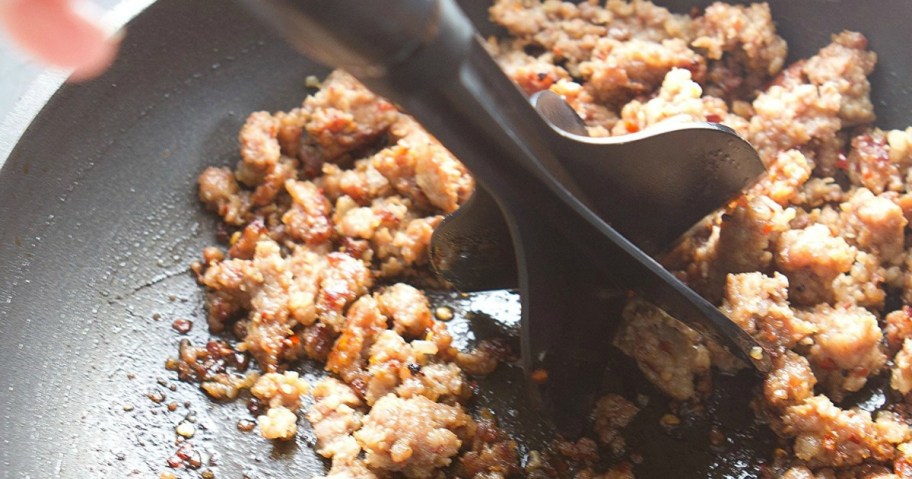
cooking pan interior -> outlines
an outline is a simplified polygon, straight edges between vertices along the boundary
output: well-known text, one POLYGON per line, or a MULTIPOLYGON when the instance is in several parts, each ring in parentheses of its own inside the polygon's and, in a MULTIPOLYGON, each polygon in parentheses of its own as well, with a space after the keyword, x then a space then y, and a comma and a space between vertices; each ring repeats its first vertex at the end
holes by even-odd
MULTIPOLYGON (((189 416, 198 422, 194 444, 219 477, 309 477, 323 472, 323 463, 312 451, 314 439, 305 426, 296 443, 277 446, 236 429, 234 419, 246 415, 243 401, 214 405, 192 385, 179 383, 162 367, 165 357, 175 354, 180 337, 169 326, 178 317, 196 321, 189 338, 198 344, 206 339, 202 294, 186 268, 204 246, 213 243, 217 224, 196 203, 195 176, 207 165, 233 165, 237 160, 236 134, 249 111, 291 109, 308 93, 303 78, 327 71, 296 54, 233 3, 160 0, 133 21, 116 64, 103 77, 90 83, 63 86, 30 126, 0 171, 0 434, 0 469, 5 477, 157 477, 176 448, 174 426, 189 416), (165 412, 170 402, 178 404, 177 412, 165 412)), ((912 4, 903 0, 852 1, 814 0, 771 1, 782 34, 789 40, 794 58, 807 56, 826 43, 829 34, 848 27, 867 33, 881 60, 873 80, 880 127, 904 127, 912 123, 911 58, 904 53, 905 26, 882 19, 908 18, 912 4)), ((628 436, 630 444, 644 453, 641 477, 749 476, 768 451, 762 428, 751 424, 743 387, 723 387, 709 408, 724 413, 715 420, 736 433, 723 453, 709 449, 700 426, 681 438, 657 428, 656 418, 668 403, 656 396, 628 436)), ((516 368, 504 368, 481 384, 480 405, 492 405, 504 423, 523 431, 530 443, 539 445, 548 432, 524 400, 524 389, 516 368)), ((462 342, 504 327, 519 316, 516 295, 499 292, 467 300, 439 294, 434 301, 455 305, 459 317, 452 327, 462 342)), ((654 393, 621 358, 604 380, 607 388, 654 393)), ((487 2, 472 0, 463 3, 473 18, 484 23, 487 2)), ((680 12, 707 2, 670 1, 661 2, 680 12)), ((741 385, 738 378, 721 381, 741 385)))

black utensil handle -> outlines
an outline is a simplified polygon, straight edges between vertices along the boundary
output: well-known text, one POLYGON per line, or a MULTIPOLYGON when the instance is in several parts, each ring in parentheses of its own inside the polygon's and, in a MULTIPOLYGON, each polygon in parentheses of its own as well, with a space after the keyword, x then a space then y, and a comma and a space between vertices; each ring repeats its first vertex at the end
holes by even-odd
POLYGON ((250 10, 277 28, 293 46, 315 59, 330 66, 345 69, 363 81, 369 78, 424 76, 457 65, 465 55, 474 34, 474 27, 457 6, 449 1, 431 0, 393 0, 375 1, 353 0, 243 0, 250 10), (422 50, 433 50, 434 55, 422 56, 422 50))

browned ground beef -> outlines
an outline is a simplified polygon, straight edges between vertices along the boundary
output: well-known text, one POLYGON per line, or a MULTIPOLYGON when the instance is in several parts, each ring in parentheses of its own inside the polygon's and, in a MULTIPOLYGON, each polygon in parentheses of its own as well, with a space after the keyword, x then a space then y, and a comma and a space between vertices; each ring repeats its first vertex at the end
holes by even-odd
MULTIPOLYGON (((737 7, 718 2, 703 10, 678 15, 646 1, 594 0, 577 4, 548 0, 496 0, 489 13, 509 34, 487 44, 508 75, 528 93, 550 89, 564 96, 596 136, 628 134, 665 121, 714 121, 731 126, 755 146, 768 170, 756 185, 706 220, 665 259, 665 264, 771 351, 775 366, 760 389, 753 408, 782 439, 766 475, 793 478, 912 477, 912 439, 905 400, 871 413, 841 405, 845 398, 879 375, 904 399, 912 390, 912 307, 887 310, 888 290, 912 304, 912 256, 904 244, 912 208, 912 130, 877 130, 868 80, 877 60, 862 33, 838 32, 812 57, 786 66, 787 48, 765 3, 737 7)), ((489 413, 466 406, 473 395, 470 376, 490 373, 509 353, 499 341, 484 341, 471 351, 456 351, 444 323, 435 320, 420 287, 440 286, 426 268, 429 237, 444 215, 457 209, 472 193, 475 182, 460 162, 412 119, 338 70, 298 107, 287 112, 251 114, 239 134, 240 160, 235 169, 209 167, 199 176, 199 198, 233 233, 225 248, 207 248, 194 269, 206 290, 210 331, 234 333, 237 344, 213 340, 203 348, 184 342, 169 367, 216 399, 232 400, 249 388, 261 435, 276 440, 294 436, 302 396, 310 389, 314 403, 301 412, 313 425, 318 453, 331 460, 331 478, 440 477, 441 468, 458 477, 486 478, 527 477, 629 478, 636 470, 630 455, 606 469, 599 459, 599 446, 624 453, 623 431, 639 409, 619 394, 602 397, 592 414, 594 438, 557 439, 549 450, 528 452, 520 468, 520 447, 489 413), (310 387, 291 370, 301 359, 323 362, 330 375, 310 387), (248 353, 263 374, 246 372, 248 353)), ((626 307, 614 345, 635 359, 645 376, 672 399, 696 404, 710 391, 712 369, 731 372, 743 367, 732 356, 652 305, 635 298, 626 307)))

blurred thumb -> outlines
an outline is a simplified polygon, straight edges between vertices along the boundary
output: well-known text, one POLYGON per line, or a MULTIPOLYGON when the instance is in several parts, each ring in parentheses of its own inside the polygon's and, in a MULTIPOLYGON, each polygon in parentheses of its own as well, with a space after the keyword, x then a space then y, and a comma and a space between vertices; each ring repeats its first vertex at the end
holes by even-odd
POLYGON ((110 39, 100 26, 81 15, 75 10, 72 0, 0 0, 0 25, 21 48, 40 61, 56 67, 75 69, 71 78, 77 80, 97 76, 107 68, 113 60, 117 48, 116 41, 110 39))

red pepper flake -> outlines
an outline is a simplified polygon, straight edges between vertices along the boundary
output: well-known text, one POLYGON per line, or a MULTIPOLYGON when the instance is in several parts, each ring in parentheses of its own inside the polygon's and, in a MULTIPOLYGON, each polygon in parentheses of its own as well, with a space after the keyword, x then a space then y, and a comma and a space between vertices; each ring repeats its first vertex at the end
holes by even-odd
POLYGON ((846 155, 843 153, 839 153, 835 165, 836 168, 844 170, 848 170, 848 163, 846 155))
POLYGON ((636 122, 628 120, 624 120, 624 126, 626 130, 630 133, 635 133, 641 130, 639 126, 636 122))
POLYGON ((171 456, 173 457, 168 458, 167 463, 168 467, 175 469, 180 468, 182 464, 182 463, 181 459, 175 456, 171 456))
POLYGON ((548 372, 544 369, 535 369, 531 374, 531 378, 535 383, 542 384, 548 380, 548 372))
POLYGON ((709 122, 716 123, 720 123, 722 119, 720 115, 714 114, 709 114, 707 115, 706 116, 706 121, 709 122))

